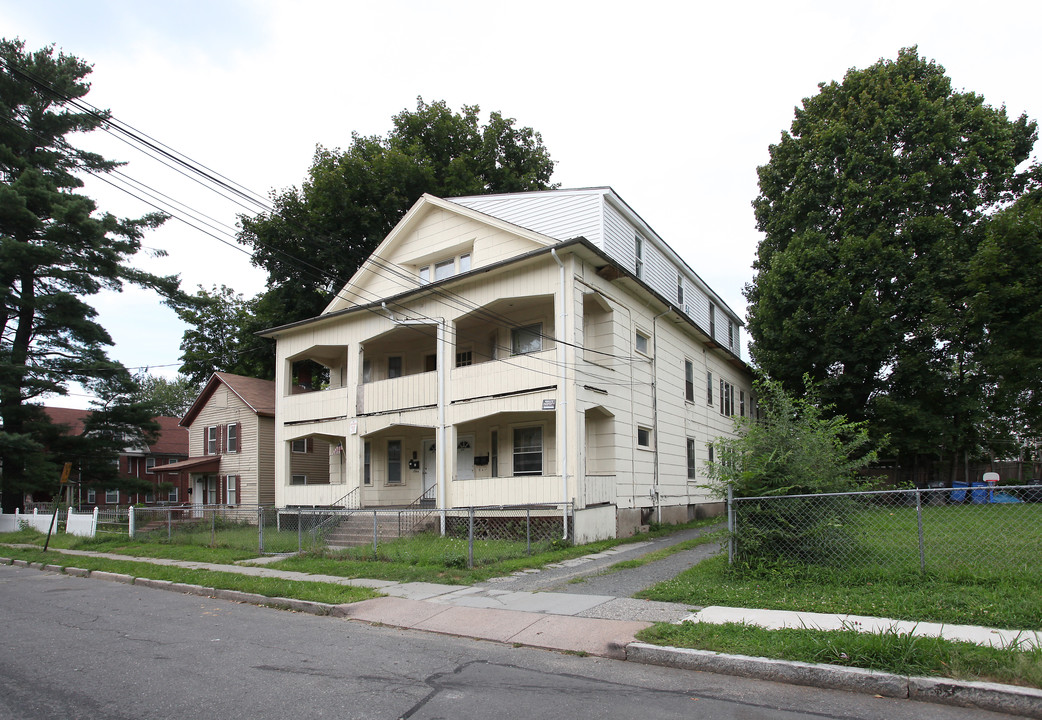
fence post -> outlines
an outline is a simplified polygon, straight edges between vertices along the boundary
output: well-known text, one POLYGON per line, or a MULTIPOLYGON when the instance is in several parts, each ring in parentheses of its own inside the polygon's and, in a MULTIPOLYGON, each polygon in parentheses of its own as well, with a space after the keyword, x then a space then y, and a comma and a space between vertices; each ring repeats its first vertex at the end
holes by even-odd
POLYGON ((532 555, 531 546, 531 508, 526 508, 526 539, 527 555, 532 555))
POLYGON ((302 534, 303 514, 302 510, 298 510, 297 524, 298 526, 298 553, 302 552, 302 534))
POLYGON ((215 547, 216 519, 216 508, 211 506, 211 547, 215 547))
POLYGON ((167 520, 168 534, 168 541, 172 541, 172 520, 173 508, 167 508, 168 522, 167 520))
POLYGON ((915 492, 916 500, 916 505, 918 529, 918 543, 921 572, 925 574, 925 561, 924 534, 922 514, 921 492, 917 487, 915 492))
POLYGON ((373 544, 374 560, 377 556, 378 552, 378 524, 377 511, 373 509, 373 544))
POLYGON ((727 512, 728 542, 728 562, 729 566, 734 564, 734 537, 735 523, 733 499, 733 486, 729 484, 727 490, 727 512))
POLYGON ((258 506, 258 554, 262 555, 264 552, 264 534, 263 530, 264 526, 264 509, 262 506, 258 506))
POLYGON ((474 509, 472 505, 469 509, 468 550, 468 569, 473 569, 474 532, 474 509))
POLYGON ((130 505, 128 509, 128 534, 130 539, 135 539, 135 517, 134 506, 130 505))

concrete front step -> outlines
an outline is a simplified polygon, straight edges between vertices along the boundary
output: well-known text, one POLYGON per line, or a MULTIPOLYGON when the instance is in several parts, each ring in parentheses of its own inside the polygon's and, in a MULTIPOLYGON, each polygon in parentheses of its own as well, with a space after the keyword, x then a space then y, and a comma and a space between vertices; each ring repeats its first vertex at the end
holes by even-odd
MULTIPOLYGON (((361 514, 351 516, 339 523, 337 527, 328 533, 325 538, 326 545, 334 547, 356 547, 372 543, 374 534, 373 517, 361 514)), ((376 521, 376 531, 377 541, 395 539, 424 531, 430 523, 429 519, 417 524, 409 523, 400 523, 397 516, 382 517, 378 515, 376 521)))

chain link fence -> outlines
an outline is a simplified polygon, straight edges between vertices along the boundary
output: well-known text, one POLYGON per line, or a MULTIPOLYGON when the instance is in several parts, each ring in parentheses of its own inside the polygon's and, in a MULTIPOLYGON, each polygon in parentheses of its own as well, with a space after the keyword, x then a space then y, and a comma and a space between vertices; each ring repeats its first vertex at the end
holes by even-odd
POLYGON ((197 505, 120 507, 98 511, 98 533, 120 534, 139 541, 238 549, 265 555, 291 554, 311 551, 337 553, 340 557, 417 564, 437 564, 470 568, 509 559, 526 557, 572 543, 574 514, 571 503, 443 509, 417 507, 353 509, 337 508, 281 508, 251 505, 197 505))
MULTIPOLYGON (((263 508, 255 505, 183 505, 179 506, 157 506, 133 507, 133 522, 126 525, 126 532, 130 536, 140 541, 257 550, 259 534, 258 524, 263 508)), ((101 527, 102 511, 99 515, 99 532, 101 527)))
POLYGON ((567 537, 572 538, 572 505, 538 505, 481 507, 448 509, 422 508, 373 508, 353 510, 321 508, 267 508, 264 514, 262 552, 268 554, 286 552, 333 551, 344 557, 416 564, 434 563, 469 568, 512 558, 526 557, 569 543, 564 539, 567 522, 567 537))
POLYGON ((1034 571, 1042 560, 1042 485, 991 487, 981 483, 967 487, 742 498, 728 499, 729 561, 732 565, 783 562, 844 568, 880 568, 889 573, 938 571, 966 573, 976 576, 1034 571))

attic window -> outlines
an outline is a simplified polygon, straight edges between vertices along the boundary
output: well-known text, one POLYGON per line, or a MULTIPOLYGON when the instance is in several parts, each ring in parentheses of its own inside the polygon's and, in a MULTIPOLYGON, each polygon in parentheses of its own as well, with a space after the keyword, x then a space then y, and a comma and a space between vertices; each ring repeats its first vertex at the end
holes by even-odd
POLYGON ((433 268, 433 281, 440 281, 471 270, 471 254, 468 252, 455 257, 451 257, 419 268, 419 281, 424 284, 431 282, 432 278, 432 266, 433 268))

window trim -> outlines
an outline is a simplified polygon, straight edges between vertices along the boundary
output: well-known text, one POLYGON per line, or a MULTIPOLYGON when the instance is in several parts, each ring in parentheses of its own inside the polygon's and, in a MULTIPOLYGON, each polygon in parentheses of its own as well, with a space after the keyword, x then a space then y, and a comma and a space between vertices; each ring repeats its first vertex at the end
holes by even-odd
POLYGON ((386 472, 385 485, 401 486, 405 484, 402 472, 402 464, 403 442, 401 439, 388 439, 386 445, 386 472), (397 444, 397 459, 392 461, 391 452, 391 448, 393 444, 397 444), (396 464, 396 472, 392 471, 396 464))
POLYGON ((224 444, 226 453, 237 453, 239 448, 239 443, 238 439, 240 423, 231 423, 226 426, 225 440, 224 444))
POLYGON ((307 485, 307 474, 291 474, 290 485, 295 486, 307 485), (297 480, 298 478, 302 479, 298 482, 297 480))
POLYGON ((634 347, 635 351, 645 356, 650 357, 651 355, 650 349, 651 337, 638 328, 634 332, 634 347), (643 340, 644 350, 640 348, 642 338, 643 340))
POLYGON ((707 376, 707 404, 712 407, 714 403, 713 396, 713 377, 711 371, 707 371, 706 378, 707 376))
POLYGON ((218 435, 218 425, 212 425, 205 428, 206 450, 206 455, 217 455, 219 450, 218 435))
POLYGON ((372 456, 371 441, 363 441, 363 456, 362 460, 363 472, 363 486, 372 486, 372 456))
POLYGON ((683 278, 682 274, 678 273, 677 276, 677 303, 679 307, 683 308, 684 302, 684 287, 683 278))
POLYGON ((536 477, 545 475, 546 449, 544 424, 526 424, 517 426, 511 427, 511 477, 536 477), (539 430, 539 447, 538 451, 539 461, 539 470, 518 470, 518 463, 519 455, 526 456, 534 456, 537 452, 533 450, 522 450, 519 454, 518 437, 518 432, 527 430, 539 430))
POLYGON ((179 488, 177 485, 173 485, 168 491, 167 496, 167 502, 179 502, 179 488))
POLYGON ((105 489, 105 505, 113 504, 118 505, 119 499, 119 489, 111 490, 105 489), (115 498, 114 500, 110 499, 110 496, 114 494, 115 498))
POLYGON ((636 431, 636 441, 638 449, 652 450, 652 430, 649 426, 638 425, 636 431), (642 443, 641 438, 642 433, 646 436, 645 438, 646 442, 642 443))
POLYGON ((685 392, 685 402, 694 403, 695 399, 694 380, 694 362, 685 358, 685 392))
POLYGON ((234 475, 225 475, 225 499, 227 505, 239 505, 238 480, 238 476, 234 475))
POLYGON ((693 480, 697 479, 696 450, 696 443, 695 439, 691 437, 686 437, 687 469, 687 480, 693 480))
POLYGON ((511 355, 514 356, 531 354, 543 351, 543 326, 542 321, 521 326, 511 328, 511 355), (527 350, 522 350, 519 340, 521 332, 527 332, 533 334, 538 342, 538 348, 527 350))
POLYGON ((298 438, 290 441, 290 445, 291 453, 300 454, 305 454, 308 452, 307 445, 307 438, 298 438), (303 449, 297 449, 299 443, 303 443, 303 449))
POLYGON ((86 502, 89 504, 95 504, 97 500, 96 495, 96 488, 87 488, 87 497, 86 502))
POLYGON ((644 278, 644 269, 645 265, 644 258, 644 240, 638 233, 634 237, 635 269, 635 274, 637 278, 643 280, 644 278))

